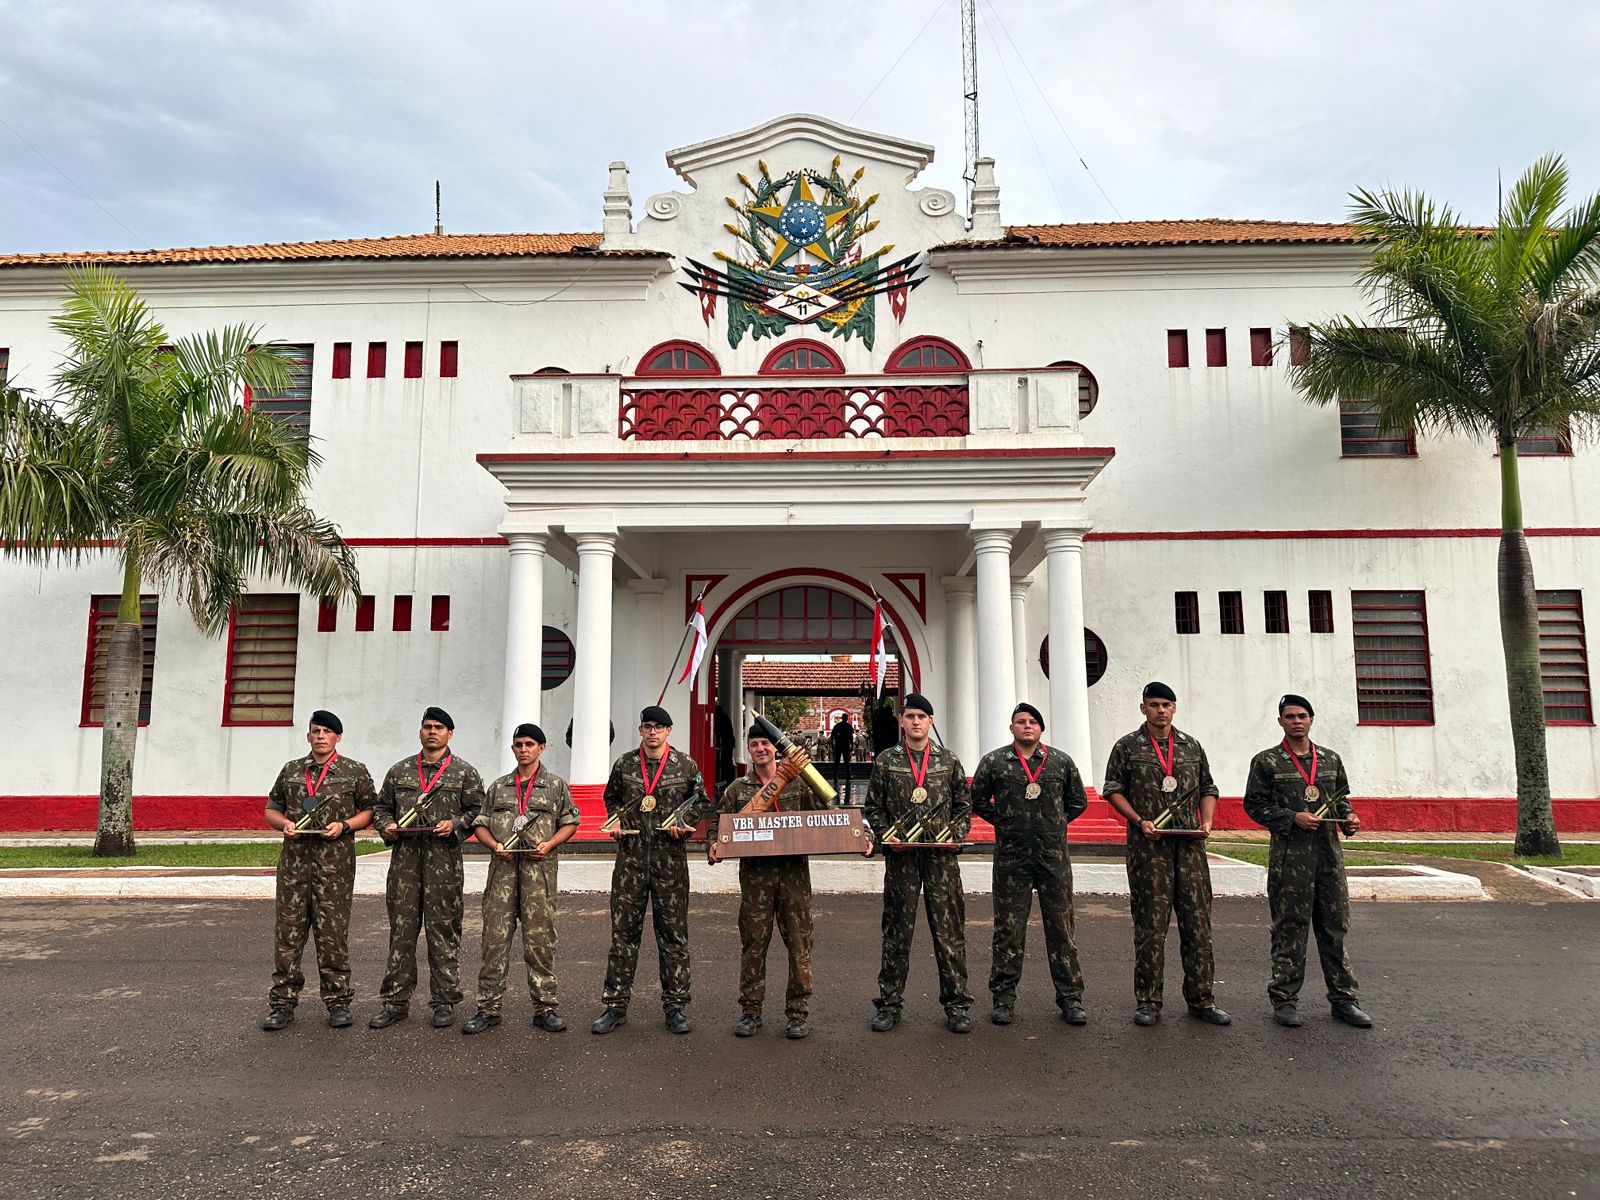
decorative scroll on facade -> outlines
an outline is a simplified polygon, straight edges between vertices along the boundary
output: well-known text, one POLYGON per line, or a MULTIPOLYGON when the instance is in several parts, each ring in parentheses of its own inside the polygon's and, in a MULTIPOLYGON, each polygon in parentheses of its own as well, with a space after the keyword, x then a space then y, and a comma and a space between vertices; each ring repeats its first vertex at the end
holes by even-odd
POLYGON ((823 386, 666 388, 622 389, 619 434, 622 439, 653 440, 841 439, 859 438, 962 437, 969 432, 968 388, 964 382, 919 384, 840 383, 823 386))

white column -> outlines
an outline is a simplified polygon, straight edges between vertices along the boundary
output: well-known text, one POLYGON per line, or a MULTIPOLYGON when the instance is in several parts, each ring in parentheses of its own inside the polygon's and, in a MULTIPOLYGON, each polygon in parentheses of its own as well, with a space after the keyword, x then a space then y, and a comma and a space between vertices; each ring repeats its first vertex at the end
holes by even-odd
POLYGON ((611 710, 611 673, 613 622, 613 564, 617 534, 599 532, 574 534, 579 559, 578 580, 578 604, 575 643, 573 742, 570 784, 597 785, 605 783, 609 772, 609 734, 611 710))
POLYGON ((1092 758, 1084 637, 1082 567, 1083 528, 1044 530, 1047 564, 1049 620, 1049 717, 1052 725, 1046 740, 1063 748, 1070 754, 1087 784, 1098 777, 1098 769, 1092 758))
POLYGON ((544 534, 505 532, 509 552, 508 603, 504 664, 505 670, 499 755, 502 773, 515 766, 510 749, 511 733, 520 722, 541 722, 544 584, 547 538, 544 534))
POLYGON ((978 738, 981 745, 1000 744, 1007 732, 1009 714, 1015 702, 1014 653, 1010 599, 1010 553, 1013 533, 1007 529, 972 529, 971 534, 976 550, 976 624, 978 703, 978 738))
POLYGON ((751 722, 744 717, 744 695, 741 678, 745 652, 725 647, 720 653, 726 656, 723 669, 722 700, 724 709, 730 720, 734 733, 733 759, 737 763, 746 761, 745 732, 751 722))
POLYGON ((1025 577, 1013 577, 1010 582, 1013 658, 1014 698, 1011 705, 1022 699, 1037 703, 1036 699, 1027 695, 1029 675, 1028 668, 1030 640, 1028 634, 1026 619, 1026 598, 1032 580, 1025 577))
POLYGON ((975 626, 974 611, 975 579, 967 576, 942 578, 946 605, 948 648, 946 701, 949 715, 937 721, 947 744, 969 771, 973 770, 982 751, 979 746, 975 672, 975 626))
MULTIPOLYGON (((669 581, 660 577, 629 580, 626 585, 633 598, 632 640, 626 643, 632 648, 634 670, 623 674, 629 680, 626 704, 622 711, 624 729, 632 729, 642 708, 655 702, 668 666, 665 656, 678 642, 674 632, 668 645, 662 627, 664 599, 669 589, 669 581)), ((621 694, 613 697, 613 709, 624 702, 621 694)))

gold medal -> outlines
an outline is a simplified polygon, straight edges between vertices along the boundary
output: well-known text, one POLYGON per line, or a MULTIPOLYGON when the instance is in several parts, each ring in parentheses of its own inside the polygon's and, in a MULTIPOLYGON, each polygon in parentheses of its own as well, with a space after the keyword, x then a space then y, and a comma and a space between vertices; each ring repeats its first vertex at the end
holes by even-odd
POLYGON ((928 798, 928 790, 924 787, 918 786, 913 788, 910 797, 911 801, 915 804, 923 804, 928 798))
POLYGON ((652 794, 648 794, 643 797, 640 806, 641 811, 648 813, 654 811, 657 805, 656 797, 652 794))
POLYGON ((1172 793, 1177 791, 1178 787, 1178 782, 1175 777, 1169 774, 1164 777, 1161 783, 1161 790, 1165 793, 1172 793))
POLYGON ((1320 796, 1320 789, 1314 785, 1308 785, 1305 789, 1304 793, 1305 799, 1309 802, 1314 802, 1318 800, 1320 796))
POLYGON ((1026 798, 1031 800, 1039 798, 1042 793, 1042 786, 1036 782, 1029 782, 1025 789, 1025 794, 1026 798))

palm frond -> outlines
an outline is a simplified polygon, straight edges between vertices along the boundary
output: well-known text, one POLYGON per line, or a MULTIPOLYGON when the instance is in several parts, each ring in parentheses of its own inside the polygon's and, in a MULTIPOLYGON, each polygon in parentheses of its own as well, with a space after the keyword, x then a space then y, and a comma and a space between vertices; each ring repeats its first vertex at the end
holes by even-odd
POLYGON ((34 560, 60 556, 79 557, 114 530, 114 514, 99 473, 95 442, 54 408, 21 391, 0 384, 0 551, 34 560))

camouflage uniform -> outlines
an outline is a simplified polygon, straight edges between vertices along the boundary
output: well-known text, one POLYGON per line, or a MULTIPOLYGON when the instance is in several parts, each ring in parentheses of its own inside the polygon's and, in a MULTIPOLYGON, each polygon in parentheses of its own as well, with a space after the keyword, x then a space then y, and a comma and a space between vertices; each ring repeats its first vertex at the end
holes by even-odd
MULTIPOLYGON (((1165 942, 1175 908, 1184 976, 1183 989, 1186 1002, 1195 1009, 1214 1006, 1214 966, 1210 912, 1212 894, 1205 839, 1184 837, 1147 838, 1138 824, 1129 823, 1126 839, 1126 859, 1134 932, 1136 1005, 1162 1005, 1165 942)), ((1176 801, 1179 813, 1171 823, 1174 828, 1197 828, 1201 799, 1218 795, 1203 748, 1193 737, 1175 729, 1171 731, 1177 791, 1170 794, 1160 791, 1164 772, 1143 726, 1119 739, 1110 754, 1102 793, 1108 797, 1121 792, 1142 819, 1153 820, 1176 801)))
MULTIPOLYGON (((742 1012, 760 1015, 766 992, 766 958, 775 922, 787 950, 789 963, 785 1008, 787 1018, 804 1020, 808 1018, 812 984, 813 927, 809 859, 803 855, 741 857, 738 862, 741 893, 738 926, 741 942, 739 1001, 742 1012)), ((771 811, 803 811, 828 807, 797 777, 782 788, 771 811)), ((726 814, 741 810, 761 788, 760 780, 752 773, 734 781, 723 793, 720 808, 726 814)))
MULTIPOLYGON (((300 964, 308 934, 314 935, 322 998, 327 1007, 348 1007, 354 995, 350 982, 348 941, 356 858, 353 832, 329 842, 321 835, 322 828, 335 821, 348 821, 374 806, 374 787, 366 766, 340 755, 333 762, 319 788, 314 830, 283 841, 277 872, 273 985, 269 993, 269 1007, 295 1009, 304 978, 300 964)), ((270 792, 266 807, 296 823, 305 813, 307 770, 315 783, 322 770, 309 755, 284 764, 270 792)))
MULTIPOLYGON (((898 851, 884 850, 885 868, 882 959, 876 1008, 898 1013, 902 1007, 919 890, 923 896, 940 978, 940 1002, 948 1014, 965 1013, 973 1003, 967 987, 963 889, 957 854, 949 850, 919 849, 898 851)), ((956 839, 964 839, 969 831, 972 808, 969 782, 960 762, 948 749, 930 744, 924 785, 930 794, 923 804, 914 804, 910 796, 915 786, 910 757, 904 744, 883 751, 873 763, 863 815, 880 846, 888 829, 900 818, 902 831, 924 813, 948 816, 956 839)))
POLYGON ((637 829, 639 833, 618 838, 611 890, 612 938, 602 1000, 607 1008, 626 1010, 630 1002, 647 906, 653 908, 653 924, 658 953, 663 1008, 670 1012, 690 1003, 690 958, 688 948, 688 873, 686 840, 661 831, 661 824, 686 801, 694 800, 686 820, 689 825, 697 824, 714 810, 695 761, 687 755, 668 747, 664 769, 654 791, 657 803, 654 811, 643 813, 638 806, 646 793, 637 748, 615 760, 605 789, 604 802, 608 816, 622 811, 621 829, 637 829))
MULTIPOLYGON (((1344 946, 1350 914, 1342 848, 1335 820, 1326 820, 1316 831, 1296 828, 1293 814, 1320 806, 1321 801, 1308 804, 1304 796, 1305 781, 1282 744, 1257 754, 1251 762, 1243 808, 1252 819, 1272 832, 1267 876, 1271 924, 1272 979, 1267 992, 1273 1006, 1295 1003, 1304 979, 1308 928, 1314 930, 1330 1003, 1356 1003, 1359 988, 1344 946)), ((1340 821, 1352 815, 1347 775, 1338 754, 1318 745, 1315 783, 1334 803, 1333 816, 1340 821)), ((1312 765, 1310 756, 1300 757, 1301 769, 1309 776, 1312 765)))
MULTIPOLYGON (((425 828, 447 818, 454 826, 452 834, 442 839, 429 834, 399 835, 393 845, 385 892, 391 931, 388 962, 380 993, 385 1009, 405 1013, 417 982, 416 944, 419 931, 425 933, 430 971, 430 1005, 455 1005, 461 1001, 458 956, 463 920, 463 870, 461 846, 484 802, 483 783, 476 769, 456 755, 431 789, 421 817, 414 824, 425 828)), ((380 830, 406 813, 419 798, 418 759, 413 755, 390 767, 378 795, 373 821, 380 830)), ((440 765, 423 763, 427 778, 432 781, 440 765)))
MULTIPOLYGON (((498 1016, 501 1012, 514 930, 520 920, 529 987, 535 1016, 557 1009, 557 985, 552 966, 557 939, 554 927, 557 890, 557 850, 542 859, 516 852, 510 862, 491 856, 482 905, 482 963, 478 981, 477 1006, 482 1012, 498 1016)), ((541 766, 531 788, 525 788, 528 821, 518 841, 518 848, 533 848, 552 837, 563 827, 577 825, 581 818, 566 781, 541 766)), ((503 844, 516 833, 512 825, 518 815, 516 772, 499 777, 489 788, 473 828, 488 827, 496 842, 503 844)))
POLYGON ((1028 778, 1012 744, 984 755, 971 782, 973 814, 995 825, 996 841, 993 871, 994 927, 990 989, 996 1005, 1013 1006, 1024 959, 1026 934, 1033 894, 1037 890, 1051 976, 1058 1006, 1082 999, 1083 981, 1073 936, 1072 877, 1066 826, 1087 809, 1087 796, 1077 767, 1066 752, 1042 744, 1027 761, 1042 790, 1037 799, 1027 799, 1028 778))

